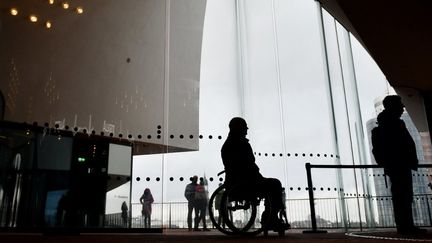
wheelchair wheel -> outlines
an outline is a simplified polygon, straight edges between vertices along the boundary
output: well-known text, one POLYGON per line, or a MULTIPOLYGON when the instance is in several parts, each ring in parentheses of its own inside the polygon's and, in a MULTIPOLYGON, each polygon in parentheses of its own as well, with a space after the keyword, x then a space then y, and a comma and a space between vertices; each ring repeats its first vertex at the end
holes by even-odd
MULTIPOLYGON (((221 202, 222 216, 225 222, 228 227, 234 234, 251 235, 255 235, 261 233, 265 229, 265 225, 269 222, 270 217, 270 213, 265 213, 261 216, 259 212, 264 211, 264 202, 265 198, 261 198, 256 196, 244 196, 238 195, 242 192, 241 188, 234 188, 226 189, 222 196, 221 202)), ((268 200, 269 205, 271 205, 268 200)))
POLYGON ((233 235, 238 233, 233 231, 226 225, 226 221, 223 217, 222 209, 221 205, 222 195, 218 195, 220 200, 216 200, 218 194, 223 193, 224 193, 226 188, 224 184, 215 190, 211 196, 209 202, 208 209, 210 219, 215 227, 221 232, 228 235, 233 235))

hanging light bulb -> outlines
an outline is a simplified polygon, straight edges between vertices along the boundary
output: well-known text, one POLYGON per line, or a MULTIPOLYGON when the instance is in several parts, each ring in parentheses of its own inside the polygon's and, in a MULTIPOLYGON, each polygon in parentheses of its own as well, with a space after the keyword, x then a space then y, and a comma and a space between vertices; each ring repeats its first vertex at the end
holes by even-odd
POLYGON ((76 11, 78 14, 82 14, 83 12, 83 8, 82 7, 78 7, 77 6, 76 11))
POLYGON ((62 6, 64 9, 68 9, 69 7, 69 3, 68 2, 64 2, 63 1, 62 6))
POLYGON ((29 18, 30 21, 34 23, 38 21, 38 19, 36 15, 30 15, 29 18))
POLYGON ((15 16, 18 15, 18 10, 15 8, 11 8, 10 11, 11 15, 15 16))
POLYGON ((54 0, 48 0, 48 2, 51 6, 52 5, 54 4, 54 0))
POLYGON ((48 30, 49 29, 53 26, 52 25, 51 21, 46 21, 45 26, 48 30))

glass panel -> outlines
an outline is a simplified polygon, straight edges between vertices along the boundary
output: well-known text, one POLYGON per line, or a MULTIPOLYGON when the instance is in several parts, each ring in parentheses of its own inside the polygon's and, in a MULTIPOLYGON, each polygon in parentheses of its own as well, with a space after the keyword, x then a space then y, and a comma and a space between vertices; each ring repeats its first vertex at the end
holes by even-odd
POLYGON ((154 154, 152 155, 148 155, 134 156, 133 165, 132 202, 131 208, 132 226, 134 228, 161 228, 163 225, 163 215, 162 206, 164 202, 162 186, 163 173, 162 175, 163 167, 163 154, 154 154), (144 194, 146 189, 149 189, 149 193, 144 194), (143 205, 145 201, 146 206, 143 205))
MULTIPOLYGON (((195 175, 202 179, 208 193, 212 193, 224 177, 216 174, 224 169, 220 156, 220 150, 228 132, 228 122, 234 116, 240 115, 240 104, 241 100, 238 96, 239 89, 238 84, 235 13, 233 1, 222 0, 224 1, 207 1, 202 48, 199 82, 199 103, 193 98, 198 96, 196 85, 198 78, 192 76, 187 80, 178 80, 182 77, 170 77, 170 97, 168 138, 169 150, 180 144, 186 144, 199 143, 199 151, 175 152, 164 155, 164 194, 164 225, 174 228, 178 227, 187 228, 188 203, 184 195, 186 186, 191 183, 190 178, 195 175), (184 112, 192 107, 199 107, 199 127, 191 123, 183 123, 186 114, 184 112), (176 90, 178 81, 190 87, 187 93, 183 94, 176 90), (184 98, 179 100, 171 99, 179 96, 184 98)), ((206 217, 206 226, 211 227, 208 217, 206 217)), ((194 227, 194 213, 192 213, 192 227, 194 227)), ((204 227, 202 221, 198 228, 204 227)), ((196 22, 193 18, 186 21, 196 22)), ((189 27, 194 25, 190 22, 189 27)), ((171 23, 175 22, 172 18, 171 23)))
MULTIPOLYGON (((33 165, 34 147, 35 134, 30 130, 19 130, 2 126, 0 128, 0 135, 2 140, 0 154, 1 152, 0 170, 1 174, 0 179, 1 196, 0 213, 0 226, 5 227, 13 227, 18 225, 20 220, 19 215, 22 214, 20 203, 22 202, 26 202, 26 194, 22 197, 23 186, 29 186, 28 181, 31 176, 28 173, 24 174, 24 168, 29 168, 33 165)), ((27 204, 28 212, 29 212, 26 224, 32 224, 34 221, 31 204, 27 204)))
POLYGON ((1 122, 0 136, 4 139, 0 151, 1 158, 0 181, 1 194, 0 215, 0 222, 2 227, 14 227, 23 228, 34 227, 38 228, 51 227, 81 227, 101 228, 107 226, 113 227, 107 218, 115 211, 113 207, 120 209, 121 201, 119 205, 117 200, 124 200, 128 206, 130 202, 130 181, 132 148, 130 143, 118 141, 115 145, 108 139, 103 137, 91 136, 58 130, 8 122, 1 122), (111 170, 108 161, 112 157, 130 171, 111 170))
MULTIPOLYGON (((186 227, 187 207, 184 190, 191 176, 196 175, 207 179, 207 189, 211 195, 224 176, 218 177, 217 173, 224 169, 220 156, 220 150, 228 133, 228 121, 235 116, 244 116, 249 124, 249 137, 258 163, 264 176, 278 178, 287 189, 288 198, 306 198, 306 189, 305 162, 334 164, 337 155, 335 144, 327 82, 324 76, 323 58, 317 23, 316 4, 296 0, 295 5, 301 14, 283 1, 268 2, 254 1, 208 1, 204 28, 200 83, 200 130, 198 134, 188 133, 188 126, 178 131, 169 129, 168 143, 173 144, 189 140, 191 134, 195 139, 200 135, 199 152, 171 153, 164 155, 164 202, 170 203, 164 207, 164 221, 166 225, 186 227), (305 22, 306 28, 298 28, 297 22, 305 22), (178 202, 182 202, 182 209, 178 209, 178 202), (305 43, 304 38, 312 40, 305 43), (299 36, 291 34, 295 31, 299 36)), ((329 172, 317 171, 315 179, 318 187, 325 187, 321 195, 334 195, 334 190, 337 186, 335 176, 329 176, 329 172)), ((306 206, 295 220, 308 220, 309 208, 306 206)), ((170 114, 170 125, 177 120, 182 124, 182 117, 175 113, 170 114)))
POLYGON ((132 169, 131 167, 132 163, 132 148, 133 147, 115 144, 109 144, 108 161, 108 172, 107 187, 105 199, 105 218, 104 227, 128 227, 130 224, 130 214, 131 200, 130 196, 131 192, 131 181, 130 181, 132 169))

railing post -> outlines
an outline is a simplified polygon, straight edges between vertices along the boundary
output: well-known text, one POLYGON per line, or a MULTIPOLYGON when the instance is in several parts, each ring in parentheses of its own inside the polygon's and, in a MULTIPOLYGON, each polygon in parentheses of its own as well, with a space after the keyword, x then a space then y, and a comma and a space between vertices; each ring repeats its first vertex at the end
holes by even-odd
POLYGON ((171 203, 169 203, 169 229, 173 228, 172 227, 172 225, 171 222, 172 224, 171 219, 171 203))
POLYGON ((311 217, 312 230, 306 230, 302 232, 304 233, 327 233, 327 231, 321 230, 317 230, 316 218, 314 202, 313 187, 311 172, 311 166, 310 162, 305 164, 307 176, 308 191, 309 195, 309 201, 311 217))

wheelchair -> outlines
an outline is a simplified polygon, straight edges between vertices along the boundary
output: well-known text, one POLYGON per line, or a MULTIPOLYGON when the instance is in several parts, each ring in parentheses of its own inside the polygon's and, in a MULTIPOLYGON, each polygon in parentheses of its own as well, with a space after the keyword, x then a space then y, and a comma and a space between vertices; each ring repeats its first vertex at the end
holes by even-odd
MULTIPOLYGON (((289 229, 289 225, 281 215, 285 215, 285 209, 282 209, 278 214, 280 222, 276 222, 282 226, 274 228, 275 222, 271 222, 271 205, 270 197, 265 194, 267 193, 259 193, 235 186, 229 187, 225 184, 221 184, 213 193, 210 198, 208 206, 209 216, 215 228, 216 228, 221 232, 228 235, 256 235, 262 233, 266 236, 270 230, 277 232, 279 236, 285 236, 285 230, 289 229), (265 209, 265 205, 267 205, 267 209, 265 209)), ((217 175, 224 173, 224 170, 217 175)))

